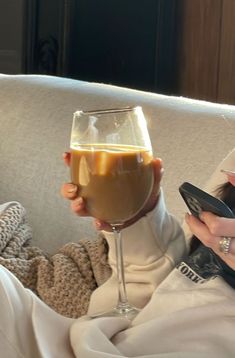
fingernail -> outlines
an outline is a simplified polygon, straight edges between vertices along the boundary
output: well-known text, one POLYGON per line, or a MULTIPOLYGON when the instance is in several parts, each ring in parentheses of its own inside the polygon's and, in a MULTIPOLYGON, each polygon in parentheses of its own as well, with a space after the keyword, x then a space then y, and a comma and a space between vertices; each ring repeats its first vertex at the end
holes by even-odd
POLYGON ((221 172, 225 174, 232 175, 234 175, 235 177, 235 171, 223 169, 221 169, 221 172))
POLYGON ((73 193, 77 191, 77 186, 73 184, 70 184, 68 187, 67 192, 69 193, 73 193))
POLYGON ((204 216, 202 211, 199 215, 199 219, 203 222, 204 222, 203 218, 204 216))
POLYGON ((83 203, 83 199, 81 197, 77 198, 74 202, 76 207, 80 207, 83 203))

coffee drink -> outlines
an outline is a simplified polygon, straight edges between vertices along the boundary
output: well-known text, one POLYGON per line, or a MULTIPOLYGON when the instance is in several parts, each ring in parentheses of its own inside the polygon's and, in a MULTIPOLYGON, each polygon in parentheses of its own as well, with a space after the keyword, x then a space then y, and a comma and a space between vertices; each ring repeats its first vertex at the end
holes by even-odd
POLYGON ((73 183, 79 185, 79 195, 85 199, 87 209, 92 216, 112 224, 122 224, 136 215, 145 204, 148 199, 152 189, 154 178, 153 179, 152 153, 141 147, 118 145, 93 144, 89 145, 71 146, 71 178, 73 183))

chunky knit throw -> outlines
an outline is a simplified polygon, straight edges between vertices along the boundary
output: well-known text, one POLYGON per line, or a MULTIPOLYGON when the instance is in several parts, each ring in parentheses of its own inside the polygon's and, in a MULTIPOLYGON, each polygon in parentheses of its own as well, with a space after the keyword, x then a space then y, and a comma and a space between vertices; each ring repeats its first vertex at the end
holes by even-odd
POLYGON ((30 241, 32 238, 32 231, 26 219, 26 212, 23 206, 19 203, 13 201, 0 215, 0 264, 4 266, 14 274, 22 283, 27 288, 32 290, 47 304, 57 312, 67 317, 76 318, 82 315, 86 314, 88 307, 91 294, 95 288, 105 282, 111 276, 111 270, 107 260, 107 244, 104 238, 100 236, 95 240, 81 240, 77 243, 69 243, 64 246, 55 254, 50 256, 37 247, 30 246, 30 241))

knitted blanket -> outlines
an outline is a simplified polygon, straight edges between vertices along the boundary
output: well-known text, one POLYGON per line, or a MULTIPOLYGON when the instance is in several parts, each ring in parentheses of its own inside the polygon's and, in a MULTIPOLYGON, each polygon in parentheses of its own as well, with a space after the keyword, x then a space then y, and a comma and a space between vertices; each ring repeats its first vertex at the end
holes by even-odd
POLYGON ((107 244, 104 238, 100 236, 95 240, 81 240, 77 243, 69 243, 64 246, 55 254, 50 256, 44 252, 39 248, 31 246, 30 242, 32 238, 32 230, 26 219, 26 212, 24 208, 20 203, 12 202, 0 213, 0 264, 4 266, 16 276, 26 288, 33 290, 41 299, 53 309, 62 315, 73 318, 86 314, 88 307, 91 294, 95 288, 105 282, 111 276, 111 269, 108 264, 107 257, 107 244))

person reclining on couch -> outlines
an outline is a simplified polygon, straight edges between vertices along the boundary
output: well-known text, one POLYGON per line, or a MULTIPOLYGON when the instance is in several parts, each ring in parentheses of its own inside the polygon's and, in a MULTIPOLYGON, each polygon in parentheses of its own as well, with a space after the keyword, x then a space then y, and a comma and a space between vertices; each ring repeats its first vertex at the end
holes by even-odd
MULTIPOLYGON (((194 262, 189 262, 194 269, 203 273, 205 277, 214 276, 216 270, 222 274, 227 281, 235 287, 235 275, 233 280, 230 274, 230 269, 235 269, 233 253, 235 254, 235 240, 230 240, 230 255, 226 255, 220 251, 220 246, 221 236, 230 237, 235 235, 219 235, 220 231, 212 234, 217 223, 224 220, 215 216, 211 213, 202 213, 201 218, 204 224, 190 214, 186 214, 185 220, 194 236, 185 239, 184 234, 175 222, 175 220, 170 214, 166 222, 162 219, 161 214, 164 215, 165 209, 161 210, 164 203, 163 194, 160 188, 160 184, 163 171, 161 160, 159 158, 154 160, 155 174, 155 185, 149 200, 147 204, 135 218, 125 224, 129 229, 123 232, 123 248, 124 259, 127 275, 127 286, 128 296, 133 303, 138 307, 144 307, 152 295, 152 291, 159 283, 159 277, 166 276, 173 269, 172 264, 177 265, 188 253, 192 254, 199 245, 200 241, 207 247, 211 248, 217 256, 211 255, 211 251, 200 248, 196 253, 194 262), (150 240, 149 226, 155 237, 150 240), (139 223, 139 232, 137 224, 129 228, 141 218, 143 219, 139 223), (208 267, 210 260, 212 260, 211 273, 208 267), (200 258, 206 262, 198 262, 198 256, 204 256, 200 258), (161 241, 161 233, 164 233, 164 243, 161 241), (151 213, 145 223, 145 216, 149 213, 151 213), (154 251, 157 252, 158 257, 153 255, 154 251), (143 227, 147 223, 146 232, 143 227), (135 268, 127 268, 135 264, 135 268), (172 235, 174 230, 179 233, 172 235), (146 240, 146 233, 148 232, 148 240, 146 240), (167 225, 170 226, 169 235, 167 225), (153 277, 156 272, 158 277, 153 277), (156 216, 152 215, 156 210, 156 216), (161 221, 164 222, 164 230, 161 221), (149 280, 145 279, 149 274, 149 280), (141 288, 140 282, 144 282, 141 288), (161 268, 158 266, 161 261, 161 268), (160 238, 161 242, 157 242, 160 238)), ((95 301, 95 311, 99 305, 99 311, 105 311, 110 309, 115 306, 115 297, 111 298, 112 294, 115 296, 115 283, 112 277, 101 288, 96 290, 92 295, 89 312, 94 314, 92 305, 95 301), (109 297, 109 301, 103 299, 103 295, 109 297), (100 291, 101 297, 98 296, 100 291)), ((71 210, 80 216, 89 216, 84 201, 79 195, 79 190, 77 186, 69 182, 62 187, 62 195, 71 201, 71 210)), ((217 194, 235 213, 235 172, 234 175, 228 175, 228 182, 217 189, 217 194)), ((114 273, 116 269, 114 237, 113 238, 112 229, 110 225, 95 219, 95 225, 98 230, 104 230, 110 249, 109 255, 110 263, 114 273)), ((65 152, 64 159, 66 164, 69 165, 70 159, 70 154, 65 152)), ((229 224, 234 222, 230 220, 229 224)))
MULTIPOLYGON (((87 316, 77 319, 69 319, 58 314, 51 309, 29 290, 25 289, 17 279, 5 268, 0 267, 0 348, 6 357, 78 357, 88 358, 95 357, 173 357, 234 357, 235 345, 233 334, 235 326, 235 292, 232 287, 235 267, 235 243, 232 238, 227 255, 219 250, 220 237, 235 237, 235 220, 217 217, 210 213, 203 213, 200 221, 188 214, 185 219, 193 234, 206 246, 210 247, 219 259, 214 266, 215 270, 204 270, 205 262, 200 262, 201 246, 189 255, 189 242, 186 242, 182 228, 175 218, 167 212, 160 183, 162 173, 161 160, 155 160, 155 186, 150 200, 135 222, 131 222, 123 231, 124 241, 124 259, 129 267, 127 275, 127 291, 131 303, 144 308, 131 324, 124 318, 115 318, 111 317, 91 319, 87 316), (204 277, 194 270, 199 261, 202 265, 204 277)), ((108 281, 93 292, 88 313, 93 313, 114 306, 116 302, 115 281, 113 275, 108 281)), ((79 197, 79 190, 66 183, 62 189, 63 196, 71 200, 73 210, 79 215, 87 215, 84 203, 79 197)), ((109 254, 110 264, 114 264, 114 255, 112 234, 105 223, 96 222, 98 229, 105 229, 104 234, 110 246, 109 254)), ((234 175, 228 175, 229 199, 234 193, 234 175)), ((232 157, 232 167, 226 168, 227 158, 224 163, 224 169, 235 169, 235 150, 229 154, 230 165, 232 157)), ((66 153, 65 162, 69 159, 66 153)))

